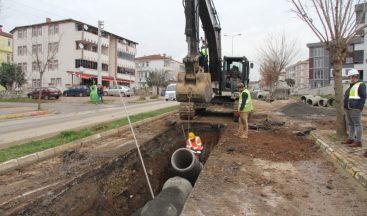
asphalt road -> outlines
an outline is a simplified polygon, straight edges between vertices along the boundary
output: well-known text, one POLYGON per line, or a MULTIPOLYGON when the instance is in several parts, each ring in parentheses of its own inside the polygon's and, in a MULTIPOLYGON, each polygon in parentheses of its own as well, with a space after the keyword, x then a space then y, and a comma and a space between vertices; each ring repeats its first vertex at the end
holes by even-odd
MULTIPOLYGON (((62 131, 81 128, 91 125, 126 117, 123 107, 121 105, 118 107, 113 107, 96 109, 88 111, 69 113, 63 113, 55 115, 51 115, 34 118, 18 119, 5 121, 1 121, 0 128, 0 149, 28 141, 36 139, 48 137, 56 134, 62 131)), ((157 110, 179 104, 176 102, 156 101, 147 103, 127 105, 128 113, 131 115, 157 110)))

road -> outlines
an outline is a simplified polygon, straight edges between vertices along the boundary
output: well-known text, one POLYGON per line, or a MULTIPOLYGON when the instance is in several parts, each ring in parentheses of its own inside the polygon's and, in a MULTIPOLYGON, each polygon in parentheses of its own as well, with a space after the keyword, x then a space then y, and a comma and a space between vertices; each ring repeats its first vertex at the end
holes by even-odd
MULTIPOLYGON (((125 111, 123 110, 122 106, 118 107, 113 107, 87 111, 72 113, 65 113, 34 118, 21 119, 2 121, 0 125, 0 149, 28 141, 51 136, 56 134, 62 131, 76 129, 120 118, 126 117, 125 111)), ((157 110, 179 104, 176 102, 156 101, 147 103, 127 105, 128 113, 131 115, 157 110)))

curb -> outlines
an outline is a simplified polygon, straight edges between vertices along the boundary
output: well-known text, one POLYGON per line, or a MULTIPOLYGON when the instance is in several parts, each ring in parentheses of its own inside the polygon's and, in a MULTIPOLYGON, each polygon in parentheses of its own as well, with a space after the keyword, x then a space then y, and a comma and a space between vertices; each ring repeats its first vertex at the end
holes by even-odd
MULTIPOLYGON (((93 141, 97 141, 107 137, 117 135, 124 131, 130 129, 129 124, 124 126, 100 133, 74 141, 70 143, 65 144, 52 148, 38 152, 15 159, 11 159, 11 160, 0 163, 0 176, 14 170, 22 168, 38 162, 40 162, 51 158, 65 151, 65 150, 74 149, 74 150, 82 147, 87 146, 93 141)), ((153 117, 142 120, 138 122, 132 123, 132 127, 137 127, 146 123, 160 119, 175 113, 178 111, 171 111, 158 116, 153 117)))
POLYGON ((311 136, 315 141, 317 146, 325 153, 329 156, 329 158, 338 164, 350 175, 356 180, 364 187, 367 188, 367 173, 363 171, 360 170, 353 162, 348 160, 341 154, 335 151, 313 131, 311 132, 311 136))
POLYGON ((4 114, 0 115, 0 120, 9 119, 20 118, 27 117, 31 117, 44 115, 49 114, 54 112, 56 111, 48 110, 46 111, 36 111, 21 113, 8 114, 4 114))

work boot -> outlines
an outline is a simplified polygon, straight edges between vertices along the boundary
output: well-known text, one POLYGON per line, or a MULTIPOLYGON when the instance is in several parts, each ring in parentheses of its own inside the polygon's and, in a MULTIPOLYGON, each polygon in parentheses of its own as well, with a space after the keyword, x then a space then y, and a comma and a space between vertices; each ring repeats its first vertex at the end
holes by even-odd
POLYGON ((341 144, 345 144, 348 145, 353 143, 355 141, 353 140, 347 139, 342 142, 341 143, 341 144))
POLYGON ((248 139, 248 136, 246 135, 241 135, 240 138, 244 139, 248 139))
POLYGON ((362 143, 358 141, 355 141, 351 144, 347 146, 352 147, 361 147, 362 145, 362 143))
POLYGON ((364 151, 366 152, 362 155, 365 157, 367 157, 367 151, 364 151))

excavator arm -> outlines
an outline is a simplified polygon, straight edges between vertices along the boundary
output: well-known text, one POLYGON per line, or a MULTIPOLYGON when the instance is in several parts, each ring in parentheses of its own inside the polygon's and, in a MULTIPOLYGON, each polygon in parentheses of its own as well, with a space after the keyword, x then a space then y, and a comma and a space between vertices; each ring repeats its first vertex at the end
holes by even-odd
POLYGON ((185 9, 186 24, 185 33, 188 46, 188 53, 184 60, 185 68, 185 72, 179 73, 176 92, 176 97, 179 102, 188 102, 209 103, 212 99, 214 94, 213 87, 220 92, 221 72, 221 46, 220 23, 212 0, 183 0, 185 9), (202 72, 202 70, 199 66, 199 52, 200 38, 199 34, 200 30, 200 20, 207 40, 209 57, 209 71, 202 72))

